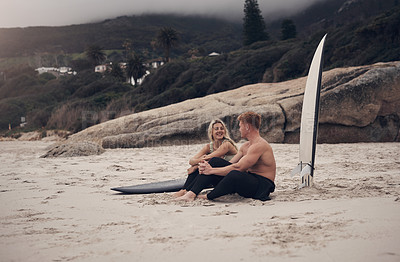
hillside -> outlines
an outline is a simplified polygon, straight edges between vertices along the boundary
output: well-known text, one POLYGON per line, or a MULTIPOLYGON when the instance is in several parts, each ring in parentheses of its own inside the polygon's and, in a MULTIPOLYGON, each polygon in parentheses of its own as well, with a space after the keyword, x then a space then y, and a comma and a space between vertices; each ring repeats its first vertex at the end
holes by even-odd
MULTIPOLYGON (((147 77, 141 86, 133 87, 125 83, 117 81, 110 76, 97 74, 92 69, 79 71, 78 75, 58 78, 47 75, 38 76, 29 66, 18 66, 1 72, 0 79, 0 130, 6 130, 11 122, 12 127, 19 125, 21 116, 27 117, 30 128, 66 129, 75 132, 104 121, 128 114, 155 108, 190 99, 237 88, 245 85, 263 82, 279 82, 305 76, 315 48, 324 33, 328 33, 324 63, 324 71, 334 68, 354 66, 400 60, 400 7, 396 1, 387 1, 374 9, 373 16, 367 16, 365 12, 356 12, 359 2, 366 3, 371 7, 380 1, 368 0, 346 1, 341 5, 334 5, 332 0, 328 0, 332 7, 323 22, 318 18, 318 5, 303 14, 308 17, 309 22, 302 22, 296 39, 281 41, 272 36, 269 41, 255 43, 250 46, 240 48, 240 26, 216 19, 194 17, 164 16, 157 15, 137 17, 124 17, 93 24, 54 28, 0 29, 0 34, 15 34, 19 37, 6 37, 7 41, 15 41, 14 54, 31 53, 60 48, 69 52, 79 52, 90 39, 109 49, 116 48, 127 36, 132 37, 136 34, 134 48, 146 47, 161 26, 169 25, 181 31, 181 43, 173 55, 173 61, 163 66, 147 77), (216 48, 225 49, 224 54, 216 57, 200 56, 196 59, 189 59, 185 54, 195 46, 205 48, 209 51, 220 51, 216 48), (35 37, 35 31, 39 35, 46 33, 48 38, 35 37), (149 31, 132 30, 141 26, 149 31), (23 38, 32 41, 16 41, 23 38), (349 15, 352 19, 341 19, 349 15)), ((157 50, 147 53, 148 57, 157 56, 157 50)), ((298 16, 299 21, 306 21, 305 17, 298 16)), ((5 39, 1 37, 0 41, 4 46, 5 39)))
MULTIPOLYGON (((342 27, 343 25, 357 23, 359 24, 367 22, 370 18, 389 11, 400 4, 398 0, 337 0, 331 1, 320 1, 311 6, 307 9, 288 18, 294 21, 298 32, 302 37, 312 34, 316 31, 319 31, 327 27, 342 27)), ((267 24, 268 30, 275 38, 279 38, 280 34, 280 26, 281 20, 273 21, 267 24)))
POLYGON ((220 19, 195 16, 161 15, 142 15, 140 16, 126 16, 108 20, 98 23, 87 24, 56 27, 36 27, 20 28, 0 29, 0 58, 6 58, 22 56, 30 56, 45 53, 71 54, 84 52, 85 48, 91 45, 98 45, 107 50, 123 50, 123 43, 127 40, 131 41, 134 50, 143 52, 146 51, 150 53, 154 56, 160 55, 159 51, 152 48, 151 43, 155 38, 161 27, 171 27, 178 31, 180 39, 180 43, 178 47, 173 50, 175 56, 181 55, 192 48, 201 48, 208 52, 228 52, 236 49, 241 46, 241 24, 231 23, 220 19))
MULTIPOLYGON (((241 21, 233 22, 211 17, 150 14, 137 16, 125 16, 96 23, 55 27, 0 28, 0 59, 25 56, 37 56, 43 54, 67 54, 82 53, 87 46, 95 44, 101 46, 106 50, 123 50, 122 46, 125 40, 129 40, 136 51, 146 51, 155 56, 161 54, 152 48, 151 43, 160 28, 166 26, 172 27, 179 32, 181 43, 174 51, 176 56, 182 55, 192 48, 203 48, 207 54, 214 51, 221 52, 228 52, 238 49, 242 43, 241 38, 242 28, 241 21)), ((363 23, 372 17, 390 10, 399 5, 399 0, 325 0, 317 2, 306 10, 291 17, 286 17, 294 20, 299 36, 302 38, 328 27, 339 27, 351 23, 363 23)), ((271 21, 266 17, 268 31, 273 39, 280 39, 281 20, 271 21)))
POLYGON ((137 111, 141 111, 166 105, 205 95, 233 89, 246 85, 263 82, 279 82, 307 75, 310 61, 317 45, 323 35, 327 32, 326 50, 324 56, 324 70, 340 67, 366 65, 381 62, 396 61, 400 60, 400 6, 392 10, 371 18, 362 22, 354 22, 340 26, 328 26, 320 31, 315 31, 312 36, 282 41, 272 40, 264 42, 259 42, 247 47, 216 57, 208 57, 192 61, 180 60, 166 65, 152 75, 151 74, 137 91, 129 92, 123 99, 116 104, 127 105, 137 111))

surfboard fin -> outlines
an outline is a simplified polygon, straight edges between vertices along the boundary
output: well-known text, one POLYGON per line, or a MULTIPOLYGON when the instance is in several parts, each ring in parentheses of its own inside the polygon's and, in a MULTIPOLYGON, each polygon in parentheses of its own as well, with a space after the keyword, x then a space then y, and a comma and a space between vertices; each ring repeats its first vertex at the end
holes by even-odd
POLYGON ((300 186, 299 184, 299 189, 304 187, 307 186, 309 187, 312 186, 313 182, 313 176, 311 175, 313 167, 309 164, 304 165, 301 161, 292 171, 291 173, 291 177, 295 176, 296 174, 300 174, 301 182, 300 186))
POLYGON ((292 177, 297 174, 299 174, 302 170, 302 164, 301 162, 292 170, 291 174, 291 178, 292 177))
POLYGON ((312 186, 313 182, 313 175, 312 177, 311 172, 313 168, 310 164, 307 164, 302 170, 300 174, 301 180, 301 186, 300 184, 299 188, 302 188, 306 186, 308 187, 312 186))

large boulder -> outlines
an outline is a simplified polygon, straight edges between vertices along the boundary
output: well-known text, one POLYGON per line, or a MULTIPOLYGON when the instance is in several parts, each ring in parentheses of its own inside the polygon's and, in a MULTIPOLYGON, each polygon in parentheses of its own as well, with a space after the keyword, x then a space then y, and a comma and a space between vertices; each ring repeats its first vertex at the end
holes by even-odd
MULTIPOLYGON (((101 143, 104 148, 153 146, 173 144, 185 144, 207 140, 206 134, 209 122, 215 118, 219 118, 226 122, 232 136, 236 140, 240 139, 238 128, 237 116, 246 111, 254 111, 260 113, 263 117, 263 123, 261 129, 263 136, 272 142, 282 142, 284 138, 285 117, 277 100, 290 92, 299 92, 294 89, 290 90, 285 82, 276 84, 258 84, 244 87, 231 91, 215 94, 201 98, 189 100, 176 104, 115 119, 89 128, 70 137, 71 140, 93 140, 101 143)), ((297 81, 291 81, 292 85, 297 81)))
MULTIPOLYGON (((209 122, 216 117, 225 121, 233 138, 237 141, 241 139, 238 130, 237 116, 246 111, 255 111, 262 115, 261 135, 270 142, 277 143, 298 143, 303 97, 306 81, 306 77, 279 83, 263 83, 245 86, 237 89, 190 100, 160 108, 125 116, 93 126, 71 136, 66 142, 94 141, 105 148, 158 146, 172 144, 186 144, 203 141, 207 139, 206 133, 209 122)), ((399 141, 400 117, 400 62, 391 62, 357 67, 334 69, 323 73, 321 97, 319 134, 318 143, 361 142, 399 141)))
MULTIPOLYGON (((400 62, 393 62, 389 63, 379 63, 374 65, 332 70, 323 73, 322 89, 321 94, 318 142, 323 143, 356 142, 378 142, 399 141, 400 111, 400 62)), ((279 102, 287 113, 287 124, 286 129, 285 142, 298 142, 298 137, 301 114, 301 110, 303 95, 296 98, 289 98, 279 102)))

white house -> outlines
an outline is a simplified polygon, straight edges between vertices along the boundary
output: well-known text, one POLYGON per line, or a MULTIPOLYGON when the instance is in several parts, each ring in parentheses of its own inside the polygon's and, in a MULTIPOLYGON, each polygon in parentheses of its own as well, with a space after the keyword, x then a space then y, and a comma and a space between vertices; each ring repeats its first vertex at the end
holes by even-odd
POLYGON ((48 73, 59 72, 58 68, 52 67, 41 67, 34 70, 36 71, 40 74, 39 75, 44 73, 48 73))
POLYGON ((107 65, 103 64, 104 65, 97 65, 95 68, 95 72, 98 73, 105 73, 107 70, 107 65))
POLYGON ((126 70, 127 66, 127 63, 125 62, 121 62, 118 64, 119 66, 122 70, 126 70))
POLYGON ((62 74, 69 74, 67 73, 72 71, 72 68, 70 67, 60 67, 59 69, 59 73, 62 74))
POLYGON ((72 71, 72 68, 70 67, 62 67, 58 68, 54 67, 41 67, 34 70, 40 74, 38 75, 45 73, 50 73, 56 76, 57 77, 61 75, 67 75, 65 74, 72 75, 76 75, 77 73, 76 71, 72 71))
POLYGON ((159 60, 151 62, 151 67, 155 69, 156 69, 164 64, 164 62, 159 60))
POLYGON ((221 55, 220 54, 216 52, 213 52, 208 55, 208 56, 213 57, 221 55))
POLYGON ((22 116, 21 119, 20 127, 25 127, 27 123, 26 120, 26 118, 22 116))

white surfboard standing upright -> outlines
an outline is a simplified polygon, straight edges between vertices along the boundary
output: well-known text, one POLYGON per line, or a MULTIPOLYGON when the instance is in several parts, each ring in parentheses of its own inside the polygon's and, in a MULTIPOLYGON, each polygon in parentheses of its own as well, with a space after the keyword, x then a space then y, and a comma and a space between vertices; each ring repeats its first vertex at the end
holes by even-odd
POLYGON ((300 188, 306 186, 312 186, 313 182, 315 156, 317 139, 318 129, 318 125, 319 105, 321 85, 323 52, 326 35, 325 35, 320 42, 314 54, 309 71, 303 100, 302 112, 301 116, 300 135, 299 163, 292 172, 292 176, 300 173, 301 181, 300 188))

